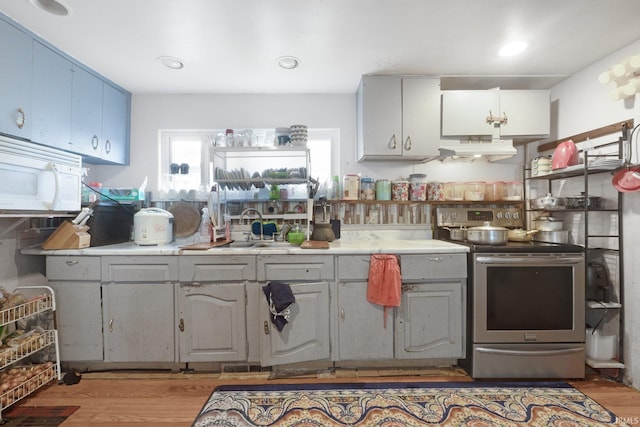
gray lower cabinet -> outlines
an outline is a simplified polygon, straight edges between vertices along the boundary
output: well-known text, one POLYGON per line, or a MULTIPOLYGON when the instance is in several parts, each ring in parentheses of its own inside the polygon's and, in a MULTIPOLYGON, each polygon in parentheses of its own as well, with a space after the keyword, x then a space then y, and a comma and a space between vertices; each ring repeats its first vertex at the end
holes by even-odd
POLYGON ((102 257, 102 289, 104 344, 104 361, 109 362, 172 362, 176 361, 174 290, 174 285, 177 280, 177 257, 167 256, 140 256, 136 257, 114 256, 102 257))
POLYGON ((254 256, 213 257, 209 256, 190 256, 179 258, 179 281, 176 296, 178 314, 177 331, 179 346, 179 362, 211 362, 246 361, 248 357, 246 294, 246 281, 255 281, 256 272, 254 256))
POLYGON ((259 313, 258 329, 260 327, 260 362, 262 366, 269 366, 310 361, 329 360, 331 356, 330 329, 330 295, 334 277, 334 267, 333 256, 322 256, 300 255, 295 256, 277 255, 258 255, 257 260, 257 275, 259 288, 271 281, 281 281, 289 285, 295 297, 295 303, 290 306, 291 312, 289 321, 280 332, 271 322, 269 305, 261 289, 258 289, 259 313))
POLYGON ((463 285, 462 281, 410 284, 403 284, 402 299, 401 305, 397 309, 397 313, 395 321, 395 357, 399 359, 452 358, 464 358, 463 285))
POLYGON ((367 281, 356 281, 354 282, 338 282, 337 287, 338 321, 338 353, 337 358, 341 360, 375 360, 394 359, 394 309, 388 310, 386 325, 384 319, 384 307, 367 302, 367 281))
POLYGON ((49 286, 54 290, 56 297, 56 309, 55 313, 59 339, 60 360, 64 362, 81 361, 103 361, 103 353, 100 268, 100 257, 82 256, 46 256, 46 269, 49 286))

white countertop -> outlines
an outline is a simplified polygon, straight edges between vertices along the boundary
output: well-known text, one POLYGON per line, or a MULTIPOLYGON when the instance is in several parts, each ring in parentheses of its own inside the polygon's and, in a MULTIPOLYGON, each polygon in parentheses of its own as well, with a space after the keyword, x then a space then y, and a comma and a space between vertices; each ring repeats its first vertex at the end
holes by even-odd
POLYGON ((465 253, 469 250, 466 246, 438 240, 424 239, 409 240, 391 239, 363 240, 347 239, 331 241, 329 249, 302 249, 298 246, 288 245, 281 245, 276 248, 242 248, 225 246, 213 248, 206 250, 184 250, 179 248, 181 244, 173 243, 166 245, 140 246, 130 242, 104 246, 79 249, 46 250, 38 249, 23 249, 22 253, 28 255, 94 256, 117 255, 129 256, 158 255, 248 255, 317 254, 333 255, 338 254, 360 254, 383 253, 405 254, 420 253, 465 253))

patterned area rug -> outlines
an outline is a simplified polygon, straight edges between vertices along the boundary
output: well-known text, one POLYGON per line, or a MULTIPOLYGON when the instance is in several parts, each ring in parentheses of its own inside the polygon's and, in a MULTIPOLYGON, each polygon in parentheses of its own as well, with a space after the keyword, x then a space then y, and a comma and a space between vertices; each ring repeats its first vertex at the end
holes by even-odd
POLYGON ((215 389, 191 427, 215 427, 266 426, 296 427, 363 426, 390 427, 425 426, 467 426, 471 427, 520 426, 628 426, 624 422, 590 398, 566 383, 551 382, 531 383, 492 383, 486 382, 422 383, 317 384, 233 386, 221 386, 215 389))

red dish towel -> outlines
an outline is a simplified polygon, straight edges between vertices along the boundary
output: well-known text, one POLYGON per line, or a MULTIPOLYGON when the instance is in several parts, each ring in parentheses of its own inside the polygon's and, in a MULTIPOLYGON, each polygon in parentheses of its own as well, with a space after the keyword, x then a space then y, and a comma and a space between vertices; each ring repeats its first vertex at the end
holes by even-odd
POLYGON ((367 295, 367 300, 372 303, 384 306, 384 326, 386 329, 387 309, 390 307, 396 307, 400 306, 401 300, 401 278, 400 267, 396 256, 388 254, 371 254, 368 282, 367 295))

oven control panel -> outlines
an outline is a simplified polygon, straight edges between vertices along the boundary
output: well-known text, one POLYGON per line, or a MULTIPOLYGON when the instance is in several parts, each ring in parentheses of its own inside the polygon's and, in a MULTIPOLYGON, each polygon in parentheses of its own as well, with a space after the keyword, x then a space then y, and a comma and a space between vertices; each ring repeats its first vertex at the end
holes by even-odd
POLYGON ((476 208, 456 207, 439 207, 436 209, 437 221, 437 226, 444 227, 462 227, 481 226, 488 221, 492 226, 511 227, 509 228, 523 227, 523 216, 521 211, 518 207, 508 206, 499 208, 489 207, 476 208))

